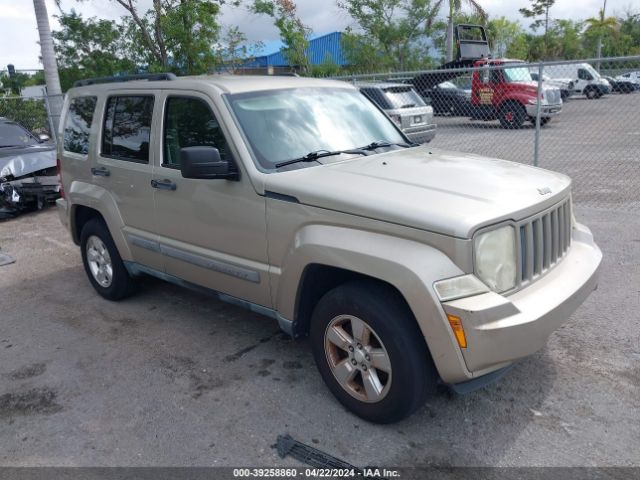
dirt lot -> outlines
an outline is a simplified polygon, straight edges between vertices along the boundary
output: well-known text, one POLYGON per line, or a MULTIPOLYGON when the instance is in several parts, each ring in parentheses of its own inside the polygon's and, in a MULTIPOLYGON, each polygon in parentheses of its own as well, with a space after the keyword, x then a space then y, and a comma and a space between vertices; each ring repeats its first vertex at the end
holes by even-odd
MULTIPOLYGON (((499 382, 466 396, 454 395, 444 388, 410 419, 390 426, 369 425, 344 410, 328 392, 315 369, 307 341, 294 341, 280 333, 274 321, 153 279, 143 280, 139 294, 121 303, 106 302, 93 291, 82 268, 79 251, 62 228, 53 209, 0 223, 0 249, 16 258, 15 264, 0 267, 0 465, 127 465, 182 465, 300 465, 290 460, 281 461, 271 447, 278 434, 286 433, 356 465, 407 466, 419 465, 582 466, 640 466, 640 331, 637 320, 640 309, 640 215, 634 210, 638 197, 637 159, 632 154, 637 137, 617 131, 621 154, 591 161, 576 169, 579 183, 597 185, 598 176, 621 182, 623 194, 612 209, 605 192, 580 189, 576 216, 591 227, 604 254, 600 286, 541 352, 519 363, 499 382), (635 162, 635 176, 612 169, 616 161, 626 169, 635 162)), ((582 103, 603 113, 615 107, 626 108, 621 96, 606 102, 569 101, 564 114, 574 107, 577 122, 590 117, 577 107, 582 103)), ((511 133, 512 151, 525 148, 534 133, 495 131, 494 140, 511 133)), ((551 123, 544 134, 560 139, 572 130, 566 116, 551 123)), ((558 141, 544 160, 561 166, 566 147, 558 141)), ((462 140, 444 134, 447 123, 460 130, 462 120, 443 119, 440 144, 462 140)), ((491 133, 467 129, 467 145, 482 132, 484 142, 491 133)), ((575 151, 582 141, 571 136, 575 151)))

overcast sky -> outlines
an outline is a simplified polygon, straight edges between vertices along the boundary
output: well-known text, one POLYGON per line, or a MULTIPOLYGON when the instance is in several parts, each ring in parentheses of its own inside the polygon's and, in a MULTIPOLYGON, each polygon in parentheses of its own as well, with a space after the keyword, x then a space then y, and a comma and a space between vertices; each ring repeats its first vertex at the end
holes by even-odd
MULTIPOLYGON (((38 34, 32 0, 0 0, 0 70, 6 69, 7 63, 13 63, 17 69, 37 69, 42 67, 39 61, 38 34)), ((298 10, 303 22, 312 28, 315 36, 343 29, 352 24, 352 20, 337 7, 334 0, 297 0, 298 10)), ((278 33, 268 18, 260 17, 251 14, 244 8, 225 7, 222 21, 223 25, 238 25, 251 41, 262 41, 267 46, 262 53, 270 53, 278 48, 278 33)), ((75 0, 62 0, 62 7, 66 12, 73 8, 87 17, 96 16, 102 18, 116 19, 126 13, 123 8, 111 0, 89 0, 79 3, 75 0)), ((604 0, 557 0, 551 11, 552 18, 581 19, 596 15, 604 0)), ((526 26, 531 22, 521 17, 517 9, 529 5, 529 0, 479 0, 492 17, 505 16, 510 19, 519 21, 526 26)), ((607 13, 621 13, 630 8, 638 9, 637 0, 607 0, 607 13)), ((59 12, 53 0, 46 0, 52 29, 56 29, 59 25, 53 16, 59 12)), ((141 7, 149 7, 151 0, 139 0, 141 7)))

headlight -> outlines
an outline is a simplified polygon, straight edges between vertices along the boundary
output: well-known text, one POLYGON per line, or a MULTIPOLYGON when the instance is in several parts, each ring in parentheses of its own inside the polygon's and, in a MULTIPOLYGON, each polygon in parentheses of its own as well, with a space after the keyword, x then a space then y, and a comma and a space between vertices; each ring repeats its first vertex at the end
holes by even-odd
POLYGON ((476 236, 474 242, 475 267, 476 275, 493 290, 499 293, 512 289, 516 286, 516 274, 517 270, 516 259, 516 238, 514 226, 505 226, 494 230, 485 232, 476 236))

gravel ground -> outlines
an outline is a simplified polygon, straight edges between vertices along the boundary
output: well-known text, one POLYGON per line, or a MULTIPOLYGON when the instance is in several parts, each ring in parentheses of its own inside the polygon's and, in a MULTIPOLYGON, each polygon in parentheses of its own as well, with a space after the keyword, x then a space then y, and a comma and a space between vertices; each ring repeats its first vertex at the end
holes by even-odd
POLYGON ((387 427, 369 424, 346 412, 328 392, 316 371, 307 341, 291 341, 268 319, 160 281, 144 280, 138 295, 119 303, 106 302, 93 291, 81 266, 80 255, 52 209, 0 223, 0 247, 17 261, 0 269, 0 465, 124 466, 299 465, 291 459, 280 460, 271 446, 278 434, 286 433, 356 465, 409 466, 423 465, 508 466, 640 466, 640 425, 637 420, 640 404, 640 335, 636 318, 640 307, 640 217, 636 214, 577 208, 578 219, 591 226, 605 255, 600 286, 541 352, 521 362, 498 382, 466 397, 454 395, 444 388, 410 419, 387 427))

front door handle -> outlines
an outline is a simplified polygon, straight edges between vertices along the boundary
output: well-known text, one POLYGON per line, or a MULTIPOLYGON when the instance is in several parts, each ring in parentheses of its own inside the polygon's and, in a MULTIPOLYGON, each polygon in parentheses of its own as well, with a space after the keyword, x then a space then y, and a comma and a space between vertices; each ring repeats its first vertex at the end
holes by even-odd
POLYGON ((168 179, 167 179, 159 181, 157 180, 151 180, 151 186, 154 188, 165 190, 175 191, 177 187, 175 183, 168 179))
POLYGON ((97 176, 102 176, 106 177, 110 176, 110 170, 105 167, 92 167, 91 170, 92 175, 97 176))

